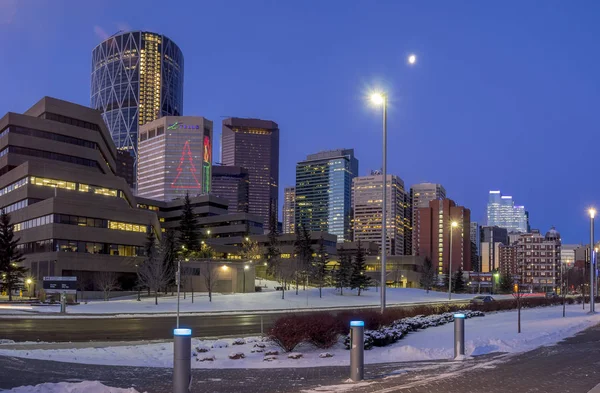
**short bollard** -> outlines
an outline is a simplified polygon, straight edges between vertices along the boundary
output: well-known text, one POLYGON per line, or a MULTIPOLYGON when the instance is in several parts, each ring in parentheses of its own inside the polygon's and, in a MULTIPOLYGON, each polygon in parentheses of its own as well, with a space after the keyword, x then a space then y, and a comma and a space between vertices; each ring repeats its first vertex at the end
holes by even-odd
POLYGON ((357 382, 364 379, 364 321, 350 321, 350 340, 351 344, 350 355, 351 356, 350 363, 351 370, 350 377, 352 381, 357 382))
POLYGON ((179 328, 174 330, 174 358, 173 381, 173 393, 189 393, 191 384, 191 329, 179 328))
POLYGON ((65 312, 66 314, 66 295, 65 293, 61 293, 60 296, 60 313, 64 314, 65 312))
POLYGON ((465 333, 464 328, 465 314, 454 314, 454 357, 455 359, 459 357, 465 355, 465 333))

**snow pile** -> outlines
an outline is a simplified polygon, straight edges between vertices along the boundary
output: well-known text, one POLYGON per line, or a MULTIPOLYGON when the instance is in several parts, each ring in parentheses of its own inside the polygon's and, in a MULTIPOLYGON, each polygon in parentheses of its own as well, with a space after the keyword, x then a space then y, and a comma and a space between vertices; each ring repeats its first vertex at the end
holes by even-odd
POLYGON ((23 386, 14 388, 10 390, 2 391, 5 393, 138 393, 135 389, 131 388, 127 389, 115 388, 106 386, 97 381, 82 381, 84 382, 72 383, 63 382, 59 383, 46 383, 33 386, 23 386))
MULTIPOLYGON (((485 315, 480 311, 462 310, 455 313, 446 313, 426 316, 422 315, 404 318, 395 322, 390 326, 386 326, 376 330, 366 330, 364 333, 364 349, 369 350, 375 347, 383 347, 395 343, 411 332, 424 329, 431 327, 443 325, 454 321, 454 314, 463 314, 465 318, 481 317, 485 315)), ((350 335, 345 337, 344 342, 346 349, 350 349, 350 335)))

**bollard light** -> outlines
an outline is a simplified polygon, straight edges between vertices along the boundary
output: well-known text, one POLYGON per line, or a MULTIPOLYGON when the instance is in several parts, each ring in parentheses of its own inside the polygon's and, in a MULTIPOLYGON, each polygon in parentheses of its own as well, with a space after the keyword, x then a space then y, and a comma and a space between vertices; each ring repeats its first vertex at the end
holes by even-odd
POLYGON ((364 379, 364 321, 350 321, 350 341, 351 345, 350 354, 351 359, 350 360, 350 377, 352 381, 357 382, 364 379))
POLYGON ((173 333, 174 335, 174 357, 173 380, 173 393, 189 393, 191 386, 191 336, 192 332, 191 329, 185 328, 176 328, 173 333))
POLYGON ((464 340, 465 335, 464 328, 465 314, 459 313, 454 315, 454 358, 456 359, 460 356, 465 356, 465 338, 464 340))

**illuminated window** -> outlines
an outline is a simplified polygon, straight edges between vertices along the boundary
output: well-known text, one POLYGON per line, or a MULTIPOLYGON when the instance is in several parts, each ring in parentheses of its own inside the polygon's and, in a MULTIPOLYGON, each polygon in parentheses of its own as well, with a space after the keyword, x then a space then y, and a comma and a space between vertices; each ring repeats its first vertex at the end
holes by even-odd
POLYGON ((148 228, 144 225, 143 225, 128 223, 112 221, 108 220, 108 228, 113 230, 117 230, 133 232, 146 233, 148 228))

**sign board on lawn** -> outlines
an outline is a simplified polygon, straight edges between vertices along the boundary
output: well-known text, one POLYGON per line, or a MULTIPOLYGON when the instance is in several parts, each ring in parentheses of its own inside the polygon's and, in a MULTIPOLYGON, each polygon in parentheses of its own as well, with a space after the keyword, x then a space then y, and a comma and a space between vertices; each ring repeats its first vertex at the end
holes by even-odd
POLYGON ((59 276, 51 276, 47 277, 43 277, 43 288, 46 293, 60 293, 75 294, 77 290, 77 277, 71 276, 67 276, 63 277, 59 276))

